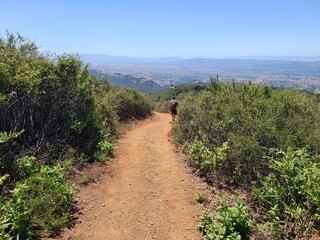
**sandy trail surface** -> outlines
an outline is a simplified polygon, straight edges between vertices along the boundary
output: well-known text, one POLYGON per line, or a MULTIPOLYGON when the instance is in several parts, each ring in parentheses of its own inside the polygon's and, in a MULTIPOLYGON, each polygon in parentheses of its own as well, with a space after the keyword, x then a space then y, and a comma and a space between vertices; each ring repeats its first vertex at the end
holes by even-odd
POLYGON ((93 167, 91 171, 101 173, 100 180, 80 189, 79 196, 79 205, 81 209, 77 223, 73 228, 65 231, 59 239, 92 239, 96 240, 105 239, 161 239, 165 240, 176 239, 202 239, 197 229, 197 222, 201 212, 201 207, 196 201, 196 195, 204 189, 205 185, 196 177, 192 173, 185 160, 186 158, 169 140, 168 134, 171 128, 170 115, 157 112, 152 118, 137 122, 118 142, 115 157, 99 168, 93 167))

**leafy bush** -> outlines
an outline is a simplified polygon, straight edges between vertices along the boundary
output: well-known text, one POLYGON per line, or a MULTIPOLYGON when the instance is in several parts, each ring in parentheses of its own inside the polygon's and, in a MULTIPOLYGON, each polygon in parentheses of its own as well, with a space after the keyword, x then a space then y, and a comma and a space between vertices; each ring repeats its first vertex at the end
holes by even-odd
POLYGON ((99 145, 99 150, 96 156, 100 161, 104 161, 107 156, 112 156, 114 152, 114 149, 113 144, 107 141, 101 141, 100 143, 99 141, 98 147, 99 145))
POLYGON ((94 153, 97 144, 100 140, 99 127, 98 119, 96 115, 92 87, 94 80, 88 73, 87 69, 77 56, 64 54, 64 55, 53 58, 40 53, 34 43, 28 41, 21 36, 7 33, 7 39, 0 38, 0 74, 2 77, 3 84, 0 91, 1 95, 6 96, 5 100, 0 103, 0 131, 7 132, 11 131, 16 132, 24 130, 24 134, 17 139, 14 151, 14 155, 27 148, 35 154, 39 156, 43 154, 45 158, 62 158, 66 144, 90 156, 94 153), (55 147, 54 156, 46 156, 47 152, 52 152, 45 149, 47 144, 55 147))
POLYGON ((217 214, 215 215, 210 214, 208 211, 205 211, 200 221, 198 226, 199 230, 203 233, 205 239, 220 240, 218 239, 225 240, 227 239, 232 240, 245 239, 249 232, 252 226, 252 222, 250 218, 250 214, 246 211, 246 207, 242 204, 239 203, 234 206, 230 206, 227 204, 222 204, 217 210, 217 214))
POLYGON ((91 178, 85 175, 81 176, 81 178, 79 180, 80 184, 85 185, 89 184, 89 183, 91 180, 91 178))
POLYGON ((124 122, 131 118, 143 118, 151 115, 151 104, 143 95, 133 90, 114 88, 106 80, 99 81, 89 74, 87 67, 77 55, 64 54, 60 56, 54 56, 40 53, 35 43, 29 41, 18 34, 7 33, 6 38, 0 37, 0 180, 1 193, 0 208, 0 238, 10 239, 15 238, 26 239, 35 235, 41 231, 48 233, 55 233, 70 222, 74 189, 65 182, 62 169, 54 165, 59 162, 65 166, 75 165, 80 166, 97 158, 102 159, 113 152, 112 140, 120 133, 120 121, 124 122), (28 154, 36 157, 19 157, 28 154))
POLYGON ((228 175, 235 182, 252 182, 269 173, 265 166, 266 162, 261 160, 266 148, 280 148, 285 149, 290 146, 299 148, 309 145, 314 153, 320 152, 320 137, 318 124, 320 120, 319 107, 319 100, 316 95, 303 91, 287 89, 274 89, 270 87, 261 85, 254 85, 250 83, 241 84, 229 83, 215 84, 197 96, 190 97, 184 100, 184 104, 180 105, 178 123, 174 127, 173 132, 178 142, 182 144, 186 143, 193 143, 196 139, 205 140, 205 147, 210 149, 214 146, 222 146, 223 142, 228 142, 230 148, 226 159, 220 169, 228 175))
POLYGON ((39 171, 39 166, 36 165, 36 158, 31 156, 23 156, 23 157, 19 159, 19 164, 18 169, 20 176, 20 178, 25 179, 26 179, 29 177, 30 177, 35 174, 39 171))
POLYGON ((61 168, 57 166, 52 167, 46 166, 35 166, 35 158, 26 156, 22 159, 20 167, 24 173, 21 175, 28 176, 24 181, 16 183, 15 187, 11 192, 11 199, 6 201, 2 198, 1 202, 0 215, 0 238, 7 239, 13 238, 18 239, 28 239, 37 235, 40 231, 49 234, 56 234, 64 227, 70 224, 72 218, 73 204, 75 189, 65 181, 63 172, 61 168))
POLYGON ((208 202, 208 196, 205 194, 201 194, 200 192, 197 196, 197 202, 202 203, 200 204, 208 202))
POLYGON ((9 134, 6 132, 0 132, 0 176, 4 174, 8 174, 8 172, 14 172, 17 170, 17 166, 15 161, 14 160, 14 155, 12 151, 12 139, 16 138, 24 132, 22 130, 21 132, 15 133, 9 132, 9 134))
POLYGON ((205 140, 201 141, 197 139, 195 139, 192 144, 188 145, 186 145, 186 148, 188 152, 189 157, 194 165, 199 169, 201 174, 206 176, 209 178, 214 174, 215 174, 217 169, 223 164, 226 159, 227 155, 227 150, 229 149, 228 144, 227 142, 223 143, 222 147, 216 147, 210 148, 208 142, 205 140))
POLYGON ((139 119, 144 118, 151 115, 152 108, 149 102, 145 96, 138 92, 132 89, 124 88, 113 88, 110 93, 109 97, 107 99, 108 104, 114 107, 115 111, 116 111, 120 121, 127 121, 133 118, 139 119))
POLYGON ((101 153, 102 153, 106 155, 112 155, 114 153, 114 149, 112 144, 110 142, 106 141, 101 141, 103 142, 99 142, 99 144, 98 144, 100 148, 101 153))
POLYGON ((102 140, 111 140, 116 138, 119 134, 119 129, 121 128, 121 124, 119 122, 119 117, 117 114, 116 107, 110 103, 110 99, 112 99, 113 88, 110 83, 106 80, 101 80, 99 81, 95 81, 93 86, 95 101, 95 105, 99 126, 99 131, 102 136, 102 140))
POLYGON ((262 187, 257 187, 253 189, 253 195, 261 207, 268 218, 264 226, 269 226, 272 230, 273 235, 280 238, 288 239, 295 239, 310 236, 312 230, 312 226, 319 224, 320 220, 320 156, 311 156, 306 148, 295 150, 288 148, 287 152, 280 151, 272 149, 268 158, 269 160, 271 172, 269 176, 265 177, 261 183, 262 187))
POLYGON ((98 143, 104 140, 111 140, 111 136, 118 135, 119 121, 126 121, 131 118, 143 118, 151 115, 151 106, 148 100, 143 95, 132 89, 113 88, 106 80, 99 81, 89 74, 87 67, 77 55, 48 56, 40 53, 35 44, 18 35, 7 33, 7 38, 0 38, 0 76, 1 81, 0 98, 0 132, 18 132, 23 130, 24 134, 16 140, 15 147, 8 150, 6 158, 10 158, 9 153, 19 154, 26 149, 31 153, 45 162, 53 163, 57 160, 63 158, 70 147, 76 150, 78 155, 85 154, 88 161, 92 160, 99 147, 98 143))

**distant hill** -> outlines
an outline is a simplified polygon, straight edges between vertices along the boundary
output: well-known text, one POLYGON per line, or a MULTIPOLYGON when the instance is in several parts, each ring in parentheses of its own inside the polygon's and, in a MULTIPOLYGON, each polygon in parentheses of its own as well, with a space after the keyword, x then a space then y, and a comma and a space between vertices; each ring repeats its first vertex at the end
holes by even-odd
POLYGON ((116 86, 122 86, 135 89, 139 91, 147 93, 159 90, 163 88, 158 84, 155 82, 142 77, 134 77, 134 76, 117 73, 110 73, 99 70, 89 69, 89 73, 99 79, 106 79, 112 84, 116 86))
MULTIPOLYGON (((184 83, 197 81, 208 82, 212 76, 219 76, 219 82, 234 80, 239 83, 244 82, 249 80, 256 83, 261 83, 278 87, 294 88, 308 90, 316 93, 320 93, 320 57, 248 57, 241 59, 221 59, 199 58, 155 58, 151 59, 145 58, 116 57, 104 55, 80 55, 84 62, 89 63, 92 69, 96 69, 106 72, 114 72, 126 75, 132 75, 136 78, 140 78, 143 83, 147 79, 161 86, 179 85, 184 83)), ((159 86, 155 86, 143 91, 152 91, 159 86)), ((117 76, 116 84, 123 77, 117 76)), ((109 76, 111 82, 114 76, 109 76)))
POLYGON ((102 67, 120 65, 126 66, 147 65, 158 65, 165 64, 165 65, 170 63, 182 60, 184 60, 184 58, 173 57, 153 58, 138 58, 134 57, 118 56, 114 56, 98 54, 80 54, 80 58, 86 63, 90 64, 91 68, 95 69, 99 69, 102 67))
POLYGON ((189 58, 173 57, 151 58, 142 58, 122 56, 117 56, 98 54, 79 54, 80 58, 86 63, 90 64, 92 68, 97 69, 96 65, 103 66, 108 66, 121 65, 132 66, 145 65, 150 66, 159 65, 157 66, 165 65, 165 66, 173 64, 174 65, 193 65, 213 63, 217 64, 227 65, 240 62, 244 62, 251 65, 252 63, 255 64, 259 61, 259 64, 267 64, 271 62, 275 63, 284 62, 320 62, 320 56, 301 57, 287 56, 273 56, 260 56, 229 58, 189 58))

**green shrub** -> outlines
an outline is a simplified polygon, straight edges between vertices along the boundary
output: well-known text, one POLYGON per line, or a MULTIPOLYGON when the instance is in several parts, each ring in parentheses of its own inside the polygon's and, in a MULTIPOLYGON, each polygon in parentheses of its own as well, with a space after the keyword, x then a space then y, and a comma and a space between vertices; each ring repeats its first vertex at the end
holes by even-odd
POLYGON ((113 144, 107 141, 100 141, 98 145, 98 150, 96 154, 97 159, 101 161, 105 161, 105 160, 108 156, 112 156, 114 153, 114 149, 113 144))
POLYGON ((197 139, 195 139, 192 144, 186 146, 187 152, 188 150, 188 155, 194 165, 199 169, 201 174, 208 177, 209 178, 214 174, 215 174, 217 169, 219 169, 226 159, 227 155, 226 151, 230 148, 228 146, 228 142, 223 143, 221 147, 216 147, 210 148, 209 145, 206 140, 201 141, 197 139))
POLYGON ((107 141, 102 141, 98 143, 99 147, 101 153, 106 155, 107 156, 113 155, 114 151, 113 144, 107 141))
POLYGON ((22 199, 16 196, 20 189, 26 186, 22 184, 16 187, 12 193, 14 200, 3 202, 3 199, 0 203, 0 239, 30 239, 31 235, 30 229, 28 229, 28 210, 23 197, 22 199))
POLYGON ((3 175, 8 175, 9 172, 11 176, 14 179, 18 177, 18 166, 14 158, 14 154, 12 150, 12 141, 20 136, 24 131, 19 131, 21 132, 14 132, 16 133, 8 132, 10 133, 4 132, 0 132, 0 176, 3 175))
POLYGON ((250 214, 246 211, 246 207, 242 204, 239 203, 234 206, 230 206, 227 204, 222 204, 217 210, 217 215, 212 215, 206 210, 200 220, 198 227, 204 236, 204 239, 211 240, 225 240, 227 239, 232 240, 245 239, 249 232, 252 226, 252 222, 250 218, 250 214))
POLYGON ((94 86, 95 107, 96 109, 98 121, 100 129, 100 133, 102 136, 101 140, 106 139, 111 140, 119 135, 119 130, 121 126, 119 122, 119 117, 117 114, 116 107, 110 104, 110 100, 112 93, 113 88, 107 80, 98 80, 100 81, 95 81, 94 86))
POLYGON ((262 187, 257 187, 253 189, 253 195, 261 207, 268 218, 264 226, 268 225, 276 237, 294 239, 310 236, 312 231, 312 226, 316 226, 320 221, 320 156, 311 156, 306 148, 295 150, 288 148, 287 152, 280 151, 271 149, 269 158, 271 172, 269 176, 265 177, 261 183, 262 187))
POLYGON ((205 148, 211 149, 215 146, 222 146, 223 142, 228 142, 230 147, 227 157, 220 169, 227 174, 233 181, 238 183, 255 181, 268 173, 265 167, 266 161, 261 159, 265 152, 264 148, 280 148, 285 149, 290 146, 299 148, 309 145, 314 153, 320 152, 320 138, 318 122, 320 122, 319 101, 316 95, 304 91, 288 89, 276 89, 266 86, 247 83, 237 85, 230 83, 221 83, 209 88, 198 95, 186 98, 179 109, 179 118, 172 131, 178 142, 182 144, 187 143, 194 143, 195 139, 205 140, 205 148))
POLYGON ((97 151, 98 143, 105 139, 109 140, 119 133, 119 120, 124 122, 132 118, 143 118, 151 115, 152 106, 146 97, 134 90, 113 87, 105 80, 98 80, 89 74, 87 67, 77 55, 64 54, 59 56, 48 56, 39 52, 36 45, 19 35, 7 33, 6 38, 0 38, 0 79, 1 83, 0 96, 0 132, 25 131, 23 135, 16 140, 14 148, 6 149, 7 155, 2 157, 10 162, 15 154, 21 154, 26 149, 32 150, 31 154, 39 156, 47 162, 53 164, 67 153, 67 148, 73 148, 80 155, 85 155, 88 161, 92 161, 94 156, 97 151))
MULTIPOLYGON (((94 99, 92 88, 95 79, 88 74, 87 68, 80 60, 78 56, 65 54, 54 58, 40 53, 34 43, 28 41, 21 36, 7 33, 7 38, 0 38, 0 76, 3 76, 1 86, 0 94, 6 96, 6 101, 0 104, 0 131, 7 132, 25 130, 24 134, 16 140, 16 146, 10 150, 14 150, 14 154, 18 154, 25 149, 34 149, 34 154, 47 154, 44 147, 47 143, 55 146, 56 149, 55 154, 60 153, 65 150, 63 146, 68 145, 87 155, 92 156, 95 151, 95 147, 101 138, 97 114, 95 110, 94 99)), ((61 156, 54 156, 49 156, 55 160, 61 156)))
POLYGON ((70 164, 80 167, 88 162, 98 159, 103 159, 114 152, 111 142, 120 132, 120 121, 124 122, 132 118, 143 118, 151 115, 151 104, 143 95, 134 90, 114 88, 106 81, 99 81, 89 74, 87 67, 77 55, 64 54, 59 56, 52 56, 39 52, 36 44, 27 40, 18 34, 7 33, 6 38, 0 37, 0 173, 1 188, 0 211, 0 238, 10 239, 10 237, 24 239, 32 237, 41 231, 48 233, 58 232, 61 228, 69 223, 71 216, 73 189, 65 182, 61 168, 55 165, 59 162, 71 169, 70 164), (26 153, 37 157, 18 158, 26 153), (45 166, 39 167, 39 165, 49 165, 53 167, 45 166), (8 191, 14 188, 13 192, 8 191))
POLYGON ((151 115, 152 107, 150 103, 146 97, 142 94, 132 89, 124 88, 118 88, 114 87, 110 92, 107 99, 108 104, 114 107, 114 111, 115 110, 120 121, 124 122, 129 120, 133 118, 138 119, 144 118, 151 115))
POLYGON ((91 180, 91 178, 85 175, 81 176, 81 178, 79 180, 80 184, 85 185, 89 184, 89 183, 91 180))
POLYGON ((198 202, 202 204, 203 203, 205 203, 209 201, 208 198, 209 197, 205 194, 203 194, 199 193, 197 196, 197 200, 196 198, 197 202, 198 202))
POLYGON ((41 233, 50 234, 56 234, 63 228, 67 226, 71 223, 73 207, 73 202, 75 189, 65 181, 63 172, 61 168, 57 166, 52 167, 46 166, 37 167, 33 164, 35 160, 31 157, 24 157, 20 168, 27 174, 22 174, 25 176, 32 172, 34 173, 27 177, 24 181, 17 183, 15 187, 11 192, 11 199, 2 199, 0 211, 0 238, 7 239, 13 238, 24 239, 28 239, 36 236, 41 233), (29 166, 31 170, 26 170, 29 166), (37 169, 37 172, 33 172, 37 169))
POLYGON ((36 158, 31 156, 22 156, 24 157, 20 158, 18 163, 19 167, 18 166, 20 176, 22 179, 26 179, 29 177, 30 177, 35 174, 39 171, 39 166, 36 165, 36 158))

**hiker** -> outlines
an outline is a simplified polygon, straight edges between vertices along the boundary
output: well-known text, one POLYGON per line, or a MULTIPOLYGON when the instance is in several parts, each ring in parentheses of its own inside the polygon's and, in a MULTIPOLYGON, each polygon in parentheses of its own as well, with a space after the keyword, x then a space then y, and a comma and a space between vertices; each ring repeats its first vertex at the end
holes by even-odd
POLYGON ((176 121, 175 120, 177 113, 178 102, 174 99, 176 98, 174 96, 170 102, 170 109, 172 117, 172 121, 176 121))

